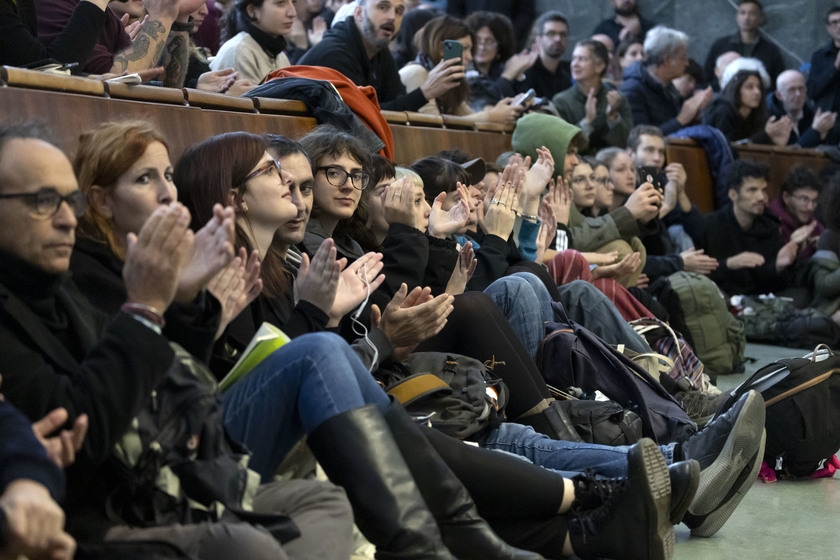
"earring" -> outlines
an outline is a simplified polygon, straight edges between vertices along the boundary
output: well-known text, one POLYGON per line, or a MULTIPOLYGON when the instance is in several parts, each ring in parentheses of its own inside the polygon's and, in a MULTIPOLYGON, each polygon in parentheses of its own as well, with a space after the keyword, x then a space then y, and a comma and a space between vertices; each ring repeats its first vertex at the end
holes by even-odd
POLYGON ((240 207, 243 213, 248 211, 248 207, 246 201, 243 200, 241 203, 240 207))

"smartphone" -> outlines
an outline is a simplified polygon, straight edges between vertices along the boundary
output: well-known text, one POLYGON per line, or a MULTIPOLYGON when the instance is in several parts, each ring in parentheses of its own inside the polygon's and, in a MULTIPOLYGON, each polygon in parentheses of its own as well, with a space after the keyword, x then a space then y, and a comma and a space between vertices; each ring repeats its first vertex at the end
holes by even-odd
POLYGON ((513 105, 517 107, 525 105, 535 98, 536 94, 535 90, 532 88, 526 92, 524 96, 520 97, 522 98, 513 105))
POLYGON ((463 54, 463 48, 462 44, 458 41, 454 40, 445 40, 444 45, 443 56, 444 60, 447 60, 455 58, 462 58, 463 54))
POLYGON ((130 85, 137 85, 141 84, 143 80, 139 74, 135 73, 117 77, 106 80, 111 83, 122 83, 130 85))
POLYGON ((647 182, 651 182, 655 188, 664 194, 664 189, 667 182, 667 176, 660 172, 659 168, 655 166, 639 166, 639 175, 642 183, 647 182))

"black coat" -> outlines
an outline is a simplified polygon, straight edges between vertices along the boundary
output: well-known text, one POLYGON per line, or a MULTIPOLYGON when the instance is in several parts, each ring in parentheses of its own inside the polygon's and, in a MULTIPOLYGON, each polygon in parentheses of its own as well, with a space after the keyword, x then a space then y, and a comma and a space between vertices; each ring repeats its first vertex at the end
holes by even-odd
POLYGON ((683 127, 676 118, 680 111, 682 102, 676 89, 671 83, 666 87, 651 76, 642 62, 637 62, 626 69, 624 79, 619 90, 626 98, 632 110, 633 121, 634 125, 646 124, 658 126, 666 136, 683 127))
POLYGON ((391 110, 418 111, 427 101, 419 88, 407 94, 389 49, 381 49, 372 59, 368 58, 362 39, 352 15, 344 21, 335 24, 324 36, 321 42, 314 46, 300 59, 299 65, 320 66, 336 69, 359 86, 369 85, 375 88, 381 109, 391 110))
POLYGON ((754 45, 748 45, 741 42, 739 32, 718 39, 714 42, 707 56, 704 66, 704 72, 707 82, 711 83, 715 81, 714 71, 717 59, 720 55, 731 51, 736 52, 745 57, 751 57, 760 60, 764 65, 771 79, 771 90, 775 88, 776 77, 786 69, 782 54, 777 46, 761 36, 754 45))
POLYGON ((702 123, 719 129, 730 142, 735 142, 746 139, 754 143, 771 144, 772 140, 764 131, 764 123, 758 123, 754 126, 741 116, 731 103, 718 96, 713 101, 704 111, 702 115, 702 123))

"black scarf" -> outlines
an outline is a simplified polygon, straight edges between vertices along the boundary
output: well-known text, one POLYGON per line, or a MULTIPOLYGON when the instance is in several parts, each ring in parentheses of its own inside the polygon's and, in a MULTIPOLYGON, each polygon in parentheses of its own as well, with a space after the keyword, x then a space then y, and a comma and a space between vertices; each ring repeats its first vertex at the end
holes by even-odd
POLYGON ((286 47, 286 41, 281 35, 275 38, 255 26, 250 22, 245 22, 244 30, 267 52, 270 53, 273 57, 277 57, 286 47))

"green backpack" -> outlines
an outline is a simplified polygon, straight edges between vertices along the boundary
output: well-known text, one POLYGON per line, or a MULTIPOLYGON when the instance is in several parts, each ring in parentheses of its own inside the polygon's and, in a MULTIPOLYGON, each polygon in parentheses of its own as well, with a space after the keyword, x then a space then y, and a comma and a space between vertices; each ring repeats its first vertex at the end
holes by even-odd
POLYGON ((730 374, 739 369, 744 359, 744 352, 746 341, 743 324, 729 312, 725 297, 715 283, 707 277, 698 273, 681 271, 673 274, 668 277, 671 288, 678 296, 684 312, 685 322, 694 344, 694 352, 703 364, 706 372, 713 376, 730 374))

